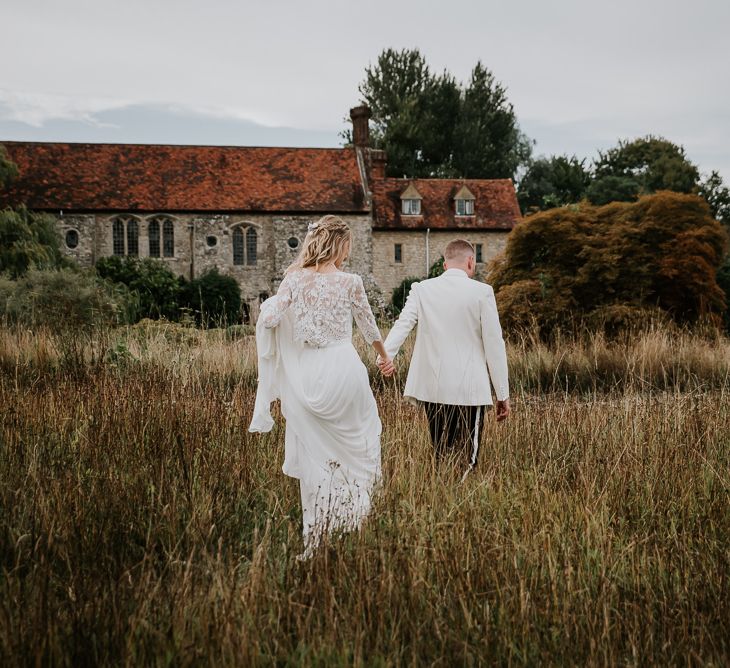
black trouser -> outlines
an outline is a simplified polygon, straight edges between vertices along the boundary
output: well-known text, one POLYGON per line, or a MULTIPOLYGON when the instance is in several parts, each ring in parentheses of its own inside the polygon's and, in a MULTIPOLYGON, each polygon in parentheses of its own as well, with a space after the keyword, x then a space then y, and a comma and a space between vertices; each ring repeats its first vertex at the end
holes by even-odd
POLYGON ((470 470, 476 465, 479 447, 479 443, 486 406, 466 406, 432 403, 424 402, 429 424, 429 430, 437 461, 452 456, 467 459, 470 470))

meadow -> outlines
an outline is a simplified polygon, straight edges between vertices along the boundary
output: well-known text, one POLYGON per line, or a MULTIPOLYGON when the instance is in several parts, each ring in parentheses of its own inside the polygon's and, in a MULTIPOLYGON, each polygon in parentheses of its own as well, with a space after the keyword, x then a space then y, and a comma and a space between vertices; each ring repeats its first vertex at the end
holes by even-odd
POLYGON ((478 468, 460 485, 458 471, 434 468, 423 415, 399 399, 405 372, 388 381, 377 376, 372 353, 357 343, 368 365, 383 424, 383 482, 374 512, 361 532, 335 538, 304 565, 294 559, 301 549, 297 483, 282 474, 283 421, 265 436, 247 433, 256 385, 255 349, 251 336, 152 323, 75 338, 5 328, 0 331, 0 659, 1 665, 438 665, 727 665, 730 661, 730 341, 719 335, 652 329, 620 342, 593 335, 546 344, 526 336, 508 344, 514 415, 505 423, 487 423, 478 468))

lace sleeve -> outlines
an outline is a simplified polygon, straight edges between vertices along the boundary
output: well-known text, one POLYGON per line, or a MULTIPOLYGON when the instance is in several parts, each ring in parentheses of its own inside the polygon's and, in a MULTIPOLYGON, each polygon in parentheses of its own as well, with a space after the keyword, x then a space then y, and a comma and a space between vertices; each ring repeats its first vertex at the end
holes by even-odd
POLYGON ((367 298, 362 279, 360 276, 354 275, 354 283, 351 295, 351 302, 353 314, 357 325, 363 337, 368 344, 382 340, 378 327, 367 298))
POLYGON ((279 323, 283 315, 292 303, 292 280, 288 273, 284 278, 275 297, 268 299, 261 305, 261 309, 259 317, 265 327, 269 328, 276 327, 279 323))

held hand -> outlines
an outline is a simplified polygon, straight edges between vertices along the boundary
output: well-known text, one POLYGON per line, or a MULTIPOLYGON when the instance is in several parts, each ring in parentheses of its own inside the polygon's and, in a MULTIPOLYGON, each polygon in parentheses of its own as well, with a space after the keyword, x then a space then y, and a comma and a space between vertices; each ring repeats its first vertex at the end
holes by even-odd
POLYGON ((511 410, 509 398, 504 400, 496 402, 496 418, 497 422, 504 421, 510 414, 511 410))
POLYGON ((383 376, 388 377, 392 376, 395 371, 395 366, 393 362, 390 358, 385 358, 378 356, 376 360, 376 364, 381 372, 383 376))

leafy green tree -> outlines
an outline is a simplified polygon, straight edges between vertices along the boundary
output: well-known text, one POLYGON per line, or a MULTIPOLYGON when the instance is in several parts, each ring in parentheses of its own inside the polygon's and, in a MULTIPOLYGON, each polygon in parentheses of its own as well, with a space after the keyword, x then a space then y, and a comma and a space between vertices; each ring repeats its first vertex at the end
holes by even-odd
POLYGON ((162 260, 151 258, 142 258, 110 256, 97 261, 96 266, 97 273, 103 278, 125 285, 138 296, 138 314, 141 318, 177 320, 180 315, 180 308, 184 306, 185 290, 185 280, 177 277, 162 260))
POLYGON ((17 166, 9 159, 7 152, 4 146, 0 145, 0 188, 6 188, 11 182, 17 178, 18 174, 17 166))
POLYGON ((470 82, 463 92, 460 113, 456 121, 451 172, 456 176, 467 178, 513 178, 519 166, 528 161, 532 150, 532 143, 520 130, 512 104, 508 101, 505 87, 495 80, 494 74, 478 62, 471 74, 470 82))
POLYGON ((240 323, 242 319, 242 307, 240 287, 237 281, 233 277, 220 274, 215 268, 208 271, 188 284, 186 289, 189 303, 195 315, 197 322, 205 327, 225 326, 240 323))
POLYGON ((604 205, 615 201, 628 202, 636 200, 641 191, 641 185, 635 178, 628 176, 621 176, 609 175, 593 180, 587 187, 585 193, 587 198, 592 204, 599 205, 604 205))
POLYGON ((8 209, 0 212, 0 272, 7 272, 11 278, 17 278, 32 268, 51 269, 71 266, 73 263, 64 256, 60 249, 61 241, 53 218, 45 214, 35 214, 22 206, 16 210, 8 209))
POLYGON ((526 172, 520 181, 518 191, 518 199, 523 213, 531 212, 553 208, 579 202, 585 195, 586 189, 591 181, 591 175, 585 166, 585 159, 580 160, 575 156, 562 156, 543 157, 530 162, 526 172))
MULTIPOLYGON (((512 105, 508 102, 505 89, 481 63, 477 64, 466 87, 460 84, 446 71, 437 75, 433 74, 419 51, 386 49, 379 55, 376 65, 367 67, 359 89, 362 99, 371 108, 371 136, 373 145, 386 151, 388 155, 388 174, 392 176, 435 177, 511 178, 520 164, 530 155, 531 143, 519 130, 512 105)), ((343 135, 346 140, 352 139, 349 131, 343 135)))
POLYGON ((591 203, 600 204, 610 201, 626 201, 642 194, 648 194, 661 190, 670 190, 675 192, 690 193, 696 191, 699 181, 699 172, 696 166, 688 160, 682 147, 660 137, 650 135, 631 141, 620 140, 617 146, 605 152, 599 152, 599 157, 594 163, 594 182, 587 193, 591 203))
POLYGON ((730 226, 730 189, 724 185, 723 180, 718 171, 713 171, 703 179, 699 186, 699 194, 706 200, 715 219, 721 222, 727 226, 730 226))

